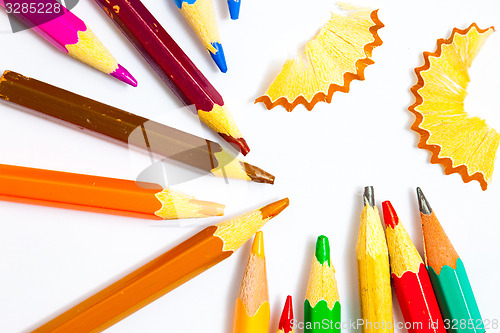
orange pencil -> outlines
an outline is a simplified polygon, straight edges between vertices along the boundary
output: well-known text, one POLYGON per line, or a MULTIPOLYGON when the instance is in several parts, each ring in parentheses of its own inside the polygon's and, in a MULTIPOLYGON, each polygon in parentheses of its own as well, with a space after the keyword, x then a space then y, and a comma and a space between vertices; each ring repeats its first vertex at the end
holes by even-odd
POLYGON ((233 333, 269 333, 270 311, 264 250, 263 233, 258 231, 255 237, 242 281, 238 297, 236 301, 233 333))
POLYGON ((103 331, 124 318, 145 306, 232 255, 238 249, 256 232, 272 218, 276 216, 288 206, 290 200, 286 198, 261 208, 247 213, 235 218, 208 227, 162 255, 141 267, 84 301, 35 330, 31 333, 94 333, 103 331))
POLYGON ((79 174, 23 167, 0 164, 0 200, 95 212, 152 219, 171 219, 192 218, 223 215, 224 206, 216 203, 198 200, 183 193, 168 188, 164 189, 158 184, 79 174))

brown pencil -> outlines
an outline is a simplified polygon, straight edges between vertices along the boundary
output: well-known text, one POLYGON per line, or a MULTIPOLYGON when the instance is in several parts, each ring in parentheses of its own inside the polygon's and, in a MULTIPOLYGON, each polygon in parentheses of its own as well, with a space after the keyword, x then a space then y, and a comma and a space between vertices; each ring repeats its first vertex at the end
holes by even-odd
POLYGON ((158 184, 104 177, 47 170, 0 164, 0 200, 87 211, 151 219, 173 219, 207 217, 208 216, 223 215, 224 206, 216 203, 198 200, 181 192, 166 188, 164 189, 158 184))

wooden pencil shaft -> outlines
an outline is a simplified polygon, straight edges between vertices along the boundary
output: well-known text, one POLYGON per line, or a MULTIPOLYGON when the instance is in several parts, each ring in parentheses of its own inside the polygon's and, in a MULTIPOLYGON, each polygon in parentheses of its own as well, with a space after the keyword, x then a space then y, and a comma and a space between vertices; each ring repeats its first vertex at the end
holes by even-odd
POLYGON ((67 91, 32 78, 26 77, 14 72, 6 71, 0 80, 0 97, 12 102, 81 127, 100 133, 125 143, 145 149, 149 149, 153 152, 176 161, 190 165, 203 170, 210 171, 218 166, 218 162, 214 154, 223 150, 219 144, 181 131, 122 110, 67 91), (137 139, 130 137, 133 132, 137 134, 137 139), (144 131, 147 138, 147 147, 143 135, 144 131))
POLYGON ((132 1, 126 0, 95 0, 106 12, 163 80, 186 105, 194 104, 196 108, 205 111, 211 111, 214 104, 225 105, 222 97, 154 17, 139 0, 132 1))
POLYGON ((161 186, 153 183, 139 183, 129 180, 118 179, 71 173, 14 166, 0 164, 0 195, 7 201, 36 203, 47 206, 70 208, 82 210, 113 213, 123 212, 119 215, 129 215, 160 219, 154 213, 162 207, 161 202, 154 195, 163 190, 161 186))
POLYGON ((210 226, 157 258, 128 275, 39 328, 32 333, 40 333, 44 332, 59 333, 100 332, 172 290, 228 257, 234 252, 232 251, 223 251, 223 240, 214 236, 217 226, 210 226))

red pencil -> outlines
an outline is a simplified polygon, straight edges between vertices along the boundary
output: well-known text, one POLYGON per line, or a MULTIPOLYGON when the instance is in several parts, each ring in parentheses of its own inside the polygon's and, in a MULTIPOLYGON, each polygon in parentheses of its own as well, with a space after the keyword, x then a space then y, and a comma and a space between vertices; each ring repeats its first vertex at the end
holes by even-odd
POLYGON ((386 228, 386 234, 390 258, 391 272, 394 288, 405 322, 405 327, 409 333, 446 333, 443 321, 437 301, 425 266, 419 254, 406 231, 400 221, 394 209, 388 200, 383 203, 383 211, 386 228))
POLYGON ((293 312, 292 297, 289 295, 286 300, 282 314, 280 319, 278 328, 277 333, 293 333, 295 332, 294 327, 294 319, 293 312))

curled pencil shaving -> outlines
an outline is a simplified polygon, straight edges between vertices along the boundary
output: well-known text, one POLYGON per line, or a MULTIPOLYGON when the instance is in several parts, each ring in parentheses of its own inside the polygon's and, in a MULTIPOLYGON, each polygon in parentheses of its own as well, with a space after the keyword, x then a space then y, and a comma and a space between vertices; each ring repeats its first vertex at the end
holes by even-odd
POLYGON ((315 38, 308 42, 305 47, 304 56, 291 60, 287 60, 282 69, 264 95, 257 98, 254 103, 263 102, 268 109, 280 105, 290 112, 299 104, 303 104, 310 112, 317 102, 331 102, 333 93, 337 91, 348 93, 351 80, 364 80, 364 69, 375 62, 371 58, 373 49, 383 43, 378 34, 378 30, 385 26, 377 17, 378 11, 346 4, 338 4, 341 9, 348 11, 346 16, 333 13, 329 22, 325 24, 315 38))
POLYGON ((479 182, 482 189, 486 190, 492 177, 496 153, 500 140, 500 134, 488 125, 481 118, 469 116, 464 109, 464 102, 467 94, 466 89, 469 82, 468 69, 471 65, 473 60, 488 37, 494 30, 494 26, 483 30, 474 23, 464 30, 454 28, 451 36, 447 39, 438 39, 435 53, 424 52, 424 65, 414 69, 417 76, 417 83, 410 89, 416 99, 415 103, 408 108, 415 115, 416 119, 411 128, 421 136, 417 147, 431 151, 430 163, 443 165, 445 174, 459 173, 465 183, 475 180, 479 182))

